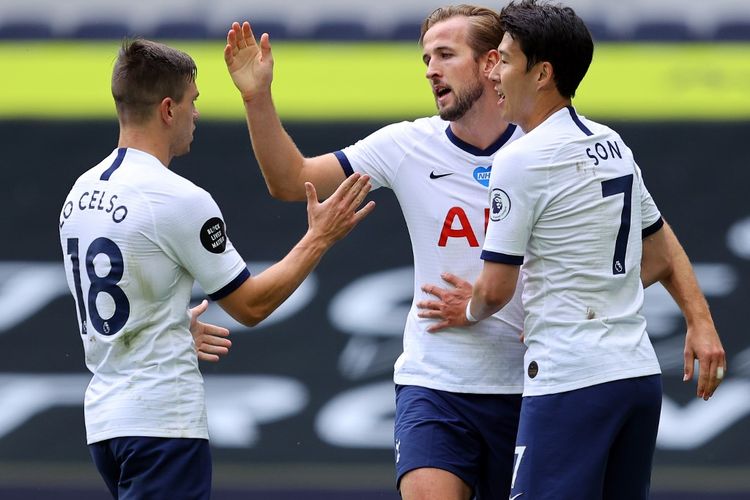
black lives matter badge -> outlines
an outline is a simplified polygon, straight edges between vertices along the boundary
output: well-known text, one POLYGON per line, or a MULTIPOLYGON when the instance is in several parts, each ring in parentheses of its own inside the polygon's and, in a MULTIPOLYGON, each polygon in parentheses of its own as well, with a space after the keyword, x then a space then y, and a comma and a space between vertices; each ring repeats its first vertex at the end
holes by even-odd
POLYGON ((227 240, 224 222, 219 217, 215 217, 208 220, 202 227, 200 233, 200 241, 205 249, 212 253, 219 254, 225 251, 227 240))

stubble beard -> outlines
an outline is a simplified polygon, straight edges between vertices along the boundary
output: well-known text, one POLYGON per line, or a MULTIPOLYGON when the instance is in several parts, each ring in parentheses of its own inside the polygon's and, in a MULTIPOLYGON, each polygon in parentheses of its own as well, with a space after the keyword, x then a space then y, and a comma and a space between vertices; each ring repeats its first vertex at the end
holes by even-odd
POLYGON ((440 118, 447 121, 456 121, 462 118, 482 96, 485 88, 479 80, 475 80, 473 85, 460 94, 456 92, 456 103, 452 106, 446 107, 439 111, 440 118))

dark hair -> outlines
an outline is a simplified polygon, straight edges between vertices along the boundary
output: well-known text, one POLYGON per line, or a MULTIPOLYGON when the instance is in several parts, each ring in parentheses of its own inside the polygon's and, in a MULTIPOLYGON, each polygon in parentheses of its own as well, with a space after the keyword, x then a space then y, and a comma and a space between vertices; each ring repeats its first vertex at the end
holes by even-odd
POLYGON ((119 117, 125 123, 142 123, 148 119, 152 112, 154 106, 167 97, 181 101, 190 83, 196 80, 197 72, 196 64, 190 56, 183 52, 160 43, 142 39, 124 39, 112 72, 111 88, 119 117))
POLYGON ((437 8, 422 22, 419 43, 423 44, 424 36, 429 29, 436 24, 454 17, 464 16, 469 19, 471 29, 469 30, 467 43, 473 51, 476 58, 485 53, 498 47, 503 36, 503 32, 500 26, 500 17, 498 13, 488 8, 465 4, 458 4, 437 8))
POLYGON ((500 11, 502 27, 519 45, 527 59, 527 71, 539 62, 545 61, 552 64, 555 84, 562 97, 571 98, 588 70, 593 56, 593 43, 591 35, 582 19, 576 15, 573 9, 559 4, 539 3, 535 0, 522 0, 518 3, 512 1, 500 11))

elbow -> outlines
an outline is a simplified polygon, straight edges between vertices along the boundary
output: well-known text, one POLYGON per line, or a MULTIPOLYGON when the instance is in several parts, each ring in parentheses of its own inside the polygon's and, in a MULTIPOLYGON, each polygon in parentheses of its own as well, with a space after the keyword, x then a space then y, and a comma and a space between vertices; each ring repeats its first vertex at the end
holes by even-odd
POLYGON ((281 201, 301 201, 306 199, 305 194, 303 188, 302 194, 296 192, 292 190, 290 190, 288 186, 282 185, 278 186, 267 183, 267 187, 270 195, 275 199, 281 201))
POLYGON ((258 325, 264 318, 252 317, 248 316, 244 316, 241 318, 234 318, 238 321, 243 325, 247 327, 254 327, 258 325))
POLYGON ((657 274, 657 280, 662 281, 667 280, 673 275, 675 267, 675 261, 671 253, 664 256, 661 263, 660 262, 659 270, 657 274))
POLYGON ((275 199, 282 201, 291 201, 288 193, 283 186, 277 186, 267 183, 267 187, 270 195, 275 199))
POLYGON ((268 317, 271 314, 272 310, 267 311, 259 307, 248 307, 239 314, 233 316, 235 320, 248 327, 255 327, 268 317))
POLYGON ((219 304, 234 320, 243 325, 248 327, 252 327, 256 326, 268 317, 278 306, 277 300, 263 292, 265 286, 257 284, 257 277, 249 276, 241 286, 226 297, 220 299, 219 304))
POLYGON ((642 263, 641 276, 644 288, 646 288, 657 282, 665 283, 669 281, 674 271, 674 260, 671 254, 665 252, 658 256, 658 258, 653 258, 642 263))

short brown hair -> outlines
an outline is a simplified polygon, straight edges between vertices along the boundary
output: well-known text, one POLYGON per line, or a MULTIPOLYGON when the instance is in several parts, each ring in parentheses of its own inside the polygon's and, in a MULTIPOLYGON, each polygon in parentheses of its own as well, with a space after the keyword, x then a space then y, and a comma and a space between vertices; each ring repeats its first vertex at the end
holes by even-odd
POLYGON ((119 118, 124 122, 137 124, 145 122, 151 114, 154 106, 167 97, 181 101, 190 83, 196 80, 197 68, 193 59, 185 53, 160 43, 138 38, 132 40, 124 39, 112 72, 111 88, 119 118))
POLYGON ((493 49, 497 49, 503 37, 503 31, 501 27, 501 19, 498 13, 488 8, 465 4, 460 4, 437 8, 422 22, 419 43, 423 45, 423 40, 427 31, 436 24, 454 17, 464 16, 469 19, 471 28, 468 35, 468 43, 474 52, 475 58, 493 49))

